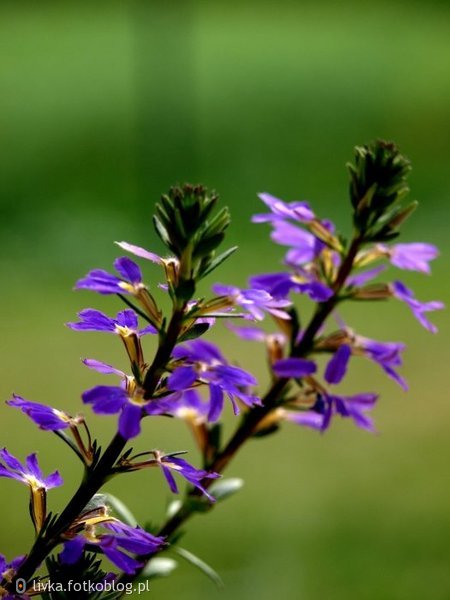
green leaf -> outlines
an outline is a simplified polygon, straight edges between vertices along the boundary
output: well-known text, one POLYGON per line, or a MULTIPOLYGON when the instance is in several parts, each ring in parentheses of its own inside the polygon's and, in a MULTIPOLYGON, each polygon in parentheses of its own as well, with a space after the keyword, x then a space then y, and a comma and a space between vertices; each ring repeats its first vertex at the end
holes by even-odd
POLYGON ((238 246, 233 246, 218 256, 213 260, 209 264, 206 268, 201 274, 201 277, 204 277, 208 275, 225 261, 230 256, 238 249, 238 246))
POLYGON ((224 587, 224 584, 221 578, 216 571, 201 559, 189 551, 185 549, 178 547, 173 547, 172 550, 191 564, 197 568, 205 574, 219 589, 224 587))
POLYGON ((152 579, 160 577, 167 577, 177 568, 178 564, 174 559, 167 557, 155 557, 148 561, 141 573, 138 580, 141 579, 152 579))
POLYGON ((207 323, 199 323, 193 325, 185 332, 178 338, 178 342, 181 342, 195 339, 203 335, 211 326, 207 323))
POLYGON ((122 500, 113 495, 109 493, 104 493, 106 494, 102 494, 105 498, 106 503, 112 508, 120 519, 127 524, 135 528, 138 524, 138 521, 128 507, 124 504, 122 500))
POLYGON ((238 492, 242 488, 244 484, 244 480, 240 478, 227 478, 215 482, 210 486, 209 490, 213 497, 218 501, 222 501, 238 492))
POLYGON ((159 219, 155 214, 153 217, 153 221, 155 229, 157 233, 162 241, 168 248, 172 250, 173 248, 169 235, 167 231, 167 230, 159 219))

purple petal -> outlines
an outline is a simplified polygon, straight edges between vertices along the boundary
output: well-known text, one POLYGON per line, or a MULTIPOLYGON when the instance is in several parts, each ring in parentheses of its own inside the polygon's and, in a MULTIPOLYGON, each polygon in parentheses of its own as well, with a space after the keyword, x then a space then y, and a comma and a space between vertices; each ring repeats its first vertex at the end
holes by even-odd
POLYGON ((336 351, 327 365, 324 376, 326 381, 331 384, 339 384, 344 377, 346 373, 349 360, 352 352, 350 346, 343 344, 336 351))
POLYGON ((133 284, 138 284, 142 282, 142 274, 139 266, 135 262, 130 259, 126 257, 120 257, 114 261, 114 266, 119 274, 127 281, 133 284))
POLYGON ((189 388, 197 380, 197 375, 194 369, 190 366, 182 366, 175 369, 173 373, 169 376, 168 381, 168 388, 175 391, 179 390, 182 391, 189 388))
POLYGON ((5 447, 0 450, 0 459, 3 460, 7 467, 16 471, 23 472, 24 468, 22 464, 12 454, 11 455, 5 447))
POLYGON ((208 416, 208 422, 214 422, 218 420, 222 412, 224 403, 224 396, 223 392, 220 387, 216 385, 210 384, 209 388, 210 392, 210 404, 208 416))
POLYGON ((134 558, 126 554, 118 549, 108 545, 102 542, 101 546, 105 554, 110 561, 123 572, 131 575, 135 573, 138 568, 142 566, 142 564, 134 558))
POLYGON ((142 407, 130 403, 126 403, 123 408, 119 418, 119 432, 124 439, 131 439, 137 436, 140 432, 140 422, 142 414, 142 407))
POLYGON ((98 414, 113 414, 119 412, 123 405, 128 401, 128 397, 126 391, 119 387, 111 386, 97 386, 81 394, 84 403, 93 405, 93 410, 98 414))
POLYGON ((396 244, 389 248, 390 258, 392 264, 400 269, 417 271, 429 274, 431 271, 430 267, 428 263, 439 255, 439 252, 436 246, 424 243, 408 243, 406 244, 396 244))
POLYGON ((424 313, 431 311, 443 309, 444 305, 442 302, 434 301, 423 303, 419 302, 414 296, 413 292, 400 281, 396 281, 392 283, 392 292, 395 297, 408 305, 415 317, 423 327, 433 333, 437 332, 437 327, 427 319, 424 313))
POLYGON ((83 359, 82 362, 89 368, 103 374, 114 374, 119 376, 124 379, 127 375, 121 370, 117 369, 110 365, 98 360, 92 359, 83 359))
POLYGON ((244 340, 253 341, 264 342, 266 338, 265 332, 261 329, 257 328, 241 327, 237 326, 232 323, 227 323, 226 326, 229 329, 239 337, 244 340))
POLYGON ((87 289, 105 295, 110 294, 123 293, 125 290, 120 286, 121 280, 114 275, 111 274, 106 271, 99 269, 97 269, 92 271, 84 278, 78 281, 75 286, 76 289, 87 289))
POLYGON ((234 386, 252 386, 257 385, 257 381, 255 377, 241 368, 230 365, 219 365, 213 369, 217 375, 218 375, 223 385, 230 384, 234 386))
POLYGON ((141 258, 149 260, 154 263, 162 265, 164 260, 158 255, 148 251, 141 247, 123 241, 121 242, 114 242, 123 249, 141 258))
POLYGON ((295 288, 296 290, 309 296, 313 301, 318 302, 325 302, 332 296, 334 292, 329 287, 322 283, 317 281, 302 284, 298 284, 295 288))
POLYGON ((148 334, 152 334, 153 335, 158 333, 157 329, 152 325, 148 324, 146 327, 139 330, 138 333, 140 337, 148 334))
POLYGON ((67 428, 70 424, 68 420, 69 416, 62 412, 41 404, 24 400, 24 399, 16 395, 14 395, 12 399, 7 401, 7 405, 18 408, 38 425, 43 430, 50 430, 54 431, 67 428))
POLYGON ((136 313, 131 309, 127 309, 120 311, 117 315, 116 320, 119 325, 126 328, 136 331, 138 327, 138 318, 136 313))
POLYGON ((173 493, 178 493, 178 488, 175 480, 169 468, 161 464, 162 471, 168 483, 169 487, 173 493))
POLYGON ((292 411, 288 411, 285 415, 286 419, 298 425, 306 426, 318 430, 322 430, 323 423, 324 419, 323 415, 318 413, 314 411, 296 412, 292 411))
POLYGON ((78 314, 78 317, 82 320, 79 322, 71 323, 67 323, 68 327, 74 330, 97 331, 101 331, 114 332, 115 328, 115 321, 100 311, 93 309, 85 309, 78 314))
POLYGON ((81 558, 86 542, 85 538, 82 536, 78 536, 73 539, 65 542, 64 547, 62 551, 59 555, 60 563, 72 565, 76 563, 81 558))
POLYGON ((55 471, 46 478, 43 481, 47 489, 51 489, 63 485, 63 480, 61 476, 58 471, 55 471))
POLYGON ((39 466, 36 453, 32 453, 26 457, 26 466, 28 470, 29 473, 39 480, 42 481, 43 477, 42 472, 39 466))
POLYGON ((372 269, 352 275, 347 278, 346 283, 349 286, 353 286, 358 287, 363 285, 367 283, 375 278, 382 272, 386 269, 386 265, 380 265, 372 269))
POLYGON ((299 358, 288 358, 286 359, 282 359, 275 362, 272 367, 275 374, 279 377, 285 377, 283 378, 292 377, 299 378, 313 374, 317 369, 316 364, 310 360, 299 358))

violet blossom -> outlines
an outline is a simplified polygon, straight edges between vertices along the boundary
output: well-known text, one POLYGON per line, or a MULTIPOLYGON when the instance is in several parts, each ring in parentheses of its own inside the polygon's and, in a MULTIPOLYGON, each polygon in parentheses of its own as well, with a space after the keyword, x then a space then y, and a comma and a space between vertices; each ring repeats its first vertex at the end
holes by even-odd
POLYGON ((168 379, 168 389, 175 391, 182 391, 192 387, 196 382, 207 383, 210 393, 210 408, 208 417, 209 421, 216 421, 222 412, 224 401, 224 394, 227 394, 232 403, 235 414, 239 412, 236 398, 248 406, 259 404, 260 399, 244 391, 250 386, 256 385, 256 379, 241 368, 229 364, 216 346, 209 342, 201 340, 196 340, 176 347, 173 353, 174 358, 182 363, 175 368, 168 379))
POLYGON ((12 399, 6 402, 8 405, 19 409, 38 425, 40 429, 54 431, 62 430, 80 424, 81 417, 72 417, 65 412, 36 402, 28 401, 19 396, 14 394, 12 399))
POLYGON ((114 266, 120 277, 101 269, 96 269, 89 272, 86 277, 78 281, 76 285, 76 289, 87 289, 104 295, 113 294, 130 294, 134 295, 140 291, 144 286, 142 278, 142 274, 139 266, 127 257, 122 257, 114 260, 114 266))
POLYGON ((67 323, 68 327, 74 330, 81 331, 100 331, 112 333, 124 337, 134 334, 140 337, 147 334, 155 334, 158 332, 151 324, 139 330, 138 323, 138 315, 131 309, 126 309, 118 312, 116 318, 109 317, 100 311, 93 309, 84 309, 77 314, 81 321, 67 323))
POLYGON ((401 282, 400 281, 396 281, 391 284, 392 295, 396 298, 406 303, 411 310, 414 316, 424 328, 433 333, 437 333, 437 327, 429 321, 425 315, 426 312, 443 309, 444 305, 441 301, 431 301, 423 303, 419 301, 415 298, 414 293, 401 282))
POLYGON ((164 538, 155 536, 138 527, 132 527, 117 520, 110 519, 100 522, 100 527, 107 529, 106 533, 97 531, 98 526, 78 535, 64 543, 64 547, 59 557, 63 564, 76 564, 81 557, 86 546, 98 546, 108 559, 117 567, 127 574, 133 574, 142 565, 141 561, 137 560, 128 553, 140 555, 154 554, 166 544, 164 538))
POLYGON ((234 286, 219 284, 215 284, 212 289, 218 295, 228 297, 231 302, 247 311, 252 318, 259 321, 263 320, 266 312, 276 317, 289 320, 290 316, 284 309, 292 304, 288 299, 274 299, 266 290, 260 289, 241 289, 234 286))
POLYGON ((202 492, 211 502, 215 502, 214 498, 207 490, 202 482, 206 479, 215 479, 221 477, 220 474, 211 472, 201 469, 197 469, 184 460, 178 457, 176 453, 168 454, 164 455, 158 451, 154 451, 154 461, 149 461, 149 466, 159 466, 161 469, 170 488, 173 493, 178 493, 178 488, 173 473, 177 473, 187 481, 202 492))

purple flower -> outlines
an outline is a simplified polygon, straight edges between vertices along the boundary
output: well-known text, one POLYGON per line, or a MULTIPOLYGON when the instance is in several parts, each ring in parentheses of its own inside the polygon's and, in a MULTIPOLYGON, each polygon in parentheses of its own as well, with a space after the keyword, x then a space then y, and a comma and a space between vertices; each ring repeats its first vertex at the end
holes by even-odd
POLYGON ((241 289, 237 287, 219 284, 215 284, 212 289, 217 294, 221 296, 227 296, 233 304, 237 305, 248 311, 248 312, 255 320, 263 320, 266 312, 276 317, 283 319, 290 319, 290 315, 282 309, 292 304, 289 300, 283 299, 274 299, 266 290, 260 289, 241 289))
POLYGON ((211 343, 201 340, 195 340, 189 343, 179 346, 174 350, 173 357, 182 363, 176 367, 168 379, 168 389, 175 391, 184 391, 191 387, 197 382, 205 383, 209 386, 210 396, 210 409, 208 417, 209 421, 216 421, 222 412, 224 400, 224 392, 229 396, 236 415, 239 411, 235 398, 239 399, 245 404, 249 406, 260 403, 259 398, 248 394, 243 389, 256 385, 256 379, 251 375, 239 367, 229 365, 217 347, 211 343))
POLYGON ((431 270, 428 263, 439 255, 439 251, 434 245, 423 243, 408 243, 404 244, 396 244, 390 247, 385 245, 380 246, 381 250, 386 253, 389 257, 391 264, 403 270, 413 270, 429 274, 431 270))
POLYGON ((114 267, 121 277, 119 277, 101 269, 92 270, 86 277, 78 281, 76 285, 76 289, 87 289, 104 295, 111 294, 121 294, 125 293, 134 295, 138 294, 141 289, 145 287, 142 281, 142 275, 139 266, 127 257, 122 257, 114 260, 114 267))
POLYGON ((159 451, 154 451, 155 460, 151 463, 160 467, 162 470, 170 489, 174 493, 178 493, 178 488, 172 472, 178 473, 180 475, 195 487, 199 489, 211 502, 215 501, 214 497, 209 494, 202 483, 204 479, 215 479, 221 477, 219 474, 197 469, 184 460, 174 454, 162 455, 159 451))
POLYGON ((302 358, 287 358, 279 360, 272 365, 273 371, 278 377, 289 378, 289 377, 300 378, 311 375, 317 370, 316 364, 313 361, 302 358))
POLYGON ((326 381, 331 384, 337 384, 341 382, 346 373, 349 360, 352 352, 350 346, 343 344, 336 351, 327 365, 324 376, 326 381))
POLYGON ((272 213, 258 214, 253 216, 252 221, 256 223, 269 222, 274 223, 288 219, 303 223, 306 223, 316 218, 308 203, 303 201, 298 201, 287 203, 267 193, 262 193, 257 196, 268 206, 272 213))
POLYGON ((393 296, 407 304, 415 317, 423 327, 433 333, 437 333, 437 327, 435 326, 426 318, 425 313, 430 311, 439 310, 444 308, 444 303, 437 301, 432 301, 424 303, 419 302, 414 296, 413 292, 400 281, 396 281, 391 284, 391 289, 393 296))
POLYGON ((330 425, 333 416, 338 415, 344 418, 351 418, 358 427, 373 432, 375 431, 372 420, 365 413, 372 409, 377 399, 377 395, 370 393, 361 393, 353 396, 340 396, 324 394, 319 396, 314 406, 311 410, 300 412, 288 410, 283 411, 284 418, 297 424, 307 426, 324 432, 330 425))
POLYGON ((17 480, 29 486, 32 492, 36 492, 40 490, 47 490, 62 485, 63 481, 57 470, 47 477, 44 477, 38 463, 36 454, 34 453, 26 457, 25 465, 23 464, 6 450, 6 448, 0 449, 0 477, 5 477, 17 480))
POLYGON ((194 389, 189 389, 182 392, 175 392, 164 397, 154 403, 158 408, 159 414, 166 414, 197 424, 206 422, 209 411, 209 403, 203 401, 200 394, 194 389))
POLYGON ((59 557, 63 564, 76 564, 81 557, 86 545, 98 546, 112 563, 127 574, 133 574, 143 564, 128 554, 128 552, 139 555, 148 555, 156 552, 162 548, 165 543, 164 538, 155 536, 138 527, 134 528, 114 519, 111 519, 100 523, 101 527, 107 529, 107 533, 94 531, 90 527, 88 538, 81 534, 64 543, 64 548, 59 557))
POLYGON ((40 429, 54 431, 65 429, 76 425, 80 423, 80 418, 70 416, 66 413, 57 409, 38 403, 25 400, 21 397, 14 394, 12 399, 6 402, 10 406, 18 408, 38 425, 40 429))
POLYGON ((378 265, 378 266, 368 270, 349 276, 346 281, 346 285, 354 287, 359 287, 364 285, 378 276, 382 272, 386 269, 386 265, 378 265))
POLYGON ((142 393, 137 390, 135 394, 131 393, 122 387, 101 385, 88 390, 82 394, 82 399, 85 404, 91 404, 94 412, 98 414, 113 414, 120 413, 119 422, 119 433, 126 439, 130 439, 136 437, 140 432, 140 421, 144 413, 146 403, 143 399, 142 393))
POLYGON ((253 341, 271 344, 276 343, 281 348, 285 346, 287 342, 287 337, 281 333, 270 334, 259 328, 255 327, 245 327, 237 326, 233 323, 227 323, 226 327, 234 333, 240 338, 247 341, 253 341))
POLYGON ((81 322, 67 323, 68 327, 74 330, 83 331, 100 331, 112 333, 125 337, 134 334, 140 337, 147 334, 155 334, 158 332, 151 324, 141 329, 138 328, 138 316, 132 309, 128 309, 118 312, 115 319, 108 316, 100 311, 93 309, 85 309, 78 313, 81 322))
POLYGON ((100 311, 93 309, 86 309, 77 314, 80 318, 80 322, 66 324, 73 330, 86 331, 99 331, 111 333, 118 335, 123 342, 131 363, 143 367, 145 363, 142 349, 140 341, 140 337, 149 334, 154 334, 158 332, 151 324, 142 329, 138 329, 138 318, 136 313, 132 310, 128 309, 118 312, 115 319, 109 317, 100 311))
POLYGON ((308 295, 314 302, 323 302, 329 299, 333 295, 333 291, 323 283, 313 280, 309 281, 301 276, 287 272, 282 272, 278 273, 274 273, 258 275, 250 278, 250 283, 253 287, 267 291, 273 298, 286 298, 291 291, 308 295))
POLYGON ((406 347, 404 343, 390 342, 381 342, 358 335, 353 335, 352 340, 352 346, 356 352, 361 351, 367 357, 379 365, 386 372, 388 376, 395 380, 404 390, 408 389, 406 381, 396 372, 396 368, 402 365, 401 353, 406 347))
POLYGON ((286 222, 279 221, 274 223, 274 228, 271 234, 271 239, 279 244, 291 247, 286 256, 287 263, 296 266, 314 261, 326 245, 312 234, 296 226, 286 222))
POLYGON ((121 242, 116 242, 117 245, 123 249, 139 257, 150 261, 156 264, 162 265, 168 260, 177 260, 174 258, 168 259, 164 259, 158 255, 147 250, 139 246, 128 243, 128 242, 123 241, 121 242))
POLYGON ((125 383, 129 377, 125 372, 110 365, 101 361, 94 359, 90 359, 82 359, 83 364, 89 368, 97 372, 104 374, 113 374, 119 376, 125 383))
MULTIPOLYGON (((25 559, 25 555, 22 555, 13 559, 13 560, 8 563, 4 555, 0 554, 0 580, 5 579, 8 583, 12 579, 17 570, 25 559)), ((18 595, 2 594, 2 600, 17 600, 17 598, 23 597, 18 595)), ((2 588, 0 588, 0 592, 3 592, 2 588)))

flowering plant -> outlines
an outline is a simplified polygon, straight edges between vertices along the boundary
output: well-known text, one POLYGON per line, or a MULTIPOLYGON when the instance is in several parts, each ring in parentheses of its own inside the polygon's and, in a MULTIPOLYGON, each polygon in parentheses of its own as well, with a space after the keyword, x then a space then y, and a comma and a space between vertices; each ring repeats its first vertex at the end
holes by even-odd
POLYGON ((398 370, 402 363, 403 343, 372 340, 356 332, 339 318, 337 307, 345 301, 376 301, 394 298, 405 303, 422 326, 434 333, 436 329, 426 314, 444 307, 439 301, 421 302, 401 281, 377 282, 389 262, 396 268, 430 273, 429 262, 439 254, 433 245, 422 243, 395 243, 400 227, 417 206, 415 202, 404 207, 410 164, 391 143, 379 142, 355 149, 355 163, 349 166, 354 235, 349 241, 335 231, 334 224, 317 216, 306 202, 285 202, 265 193, 259 196, 269 211, 252 217, 255 223, 269 223, 272 241, 287 247, 282 271, 251 276, 248 289, 215 283, 211 299, 197 297, 197 283, 210 274, 234 253, 236 247, 217 253, 231 219, 226 207, 214 212, 219 197, 200 186, 173 187, 155 208, 154 227, 170 254, 166 258, 124 241, 117 245, 130 255, 157 265, 166 280, 159 286, 171 301, 171 314, 163 314, 152 286, 146 284, 140 266, 126 255, 114 260, 115 274, 97 268, 78 281, 75 288, 118 297, 127 307, 112 317, 94 308, 83 309, 68 327, 77 331, 109 332, 121 340, 131 365, 128 373, 93 358, 83 360, 85 365, 103 375, 117 376, 116 385, 100 384, 82 393, 82 401, 99 415, 117 415, 117 432, 105 450, 100 447, 84 417, 13 395, 7 404, 18 409, 44 430, 53 432, 73 450, 83 465, 82 482, 60 514, 47 511, 47 492, 64 482, 57 471, 45 477, 33 453, 23 463, 5 449, 0 451, 0 477, 15 479, 30 488, 30 515, 37 537, 28 553, 9 562, 1 555, 1 597, 14 598, 40 593, 47 598, 69 598, 73 578, 97 583, 82 598, 120 598, 129 582, 164 574, 174 566, 172 560, 159 555, 172 550, 211 573, 210 568, 178 545, 178 529, 191 515, 208 510, 241 488, 242 480, 220 478, 224 470, 247 440, 278 431, 286 421, 325 432, 337 418, 351 419, 358 428, 375 431, 370 413, 378 396, 370 390, 343 396, 336 387, 344 378, 353 356, 371 359, 404 389, 408 386, 398 370), (185 497, 170 504, 165 522, 149 531, 139 526, 123 503, 102 489, 111 478, 148 468, 159 468, 171 492, 177 493, 180 480, 188 482, 185 497), (201 467, 194 466, 178 452, 165 453, 153 448, 135 455, 129 442, 141 434, 142 419, 167 417, 183 420, 192 432, 200 453, 201 467), (240 339, 265 345, 271 385, 265 393, 258 393, 256 377, 231 362, 210 339, 217 320, 227 320, 229 329, 240 339), (230 440, 222 442, 220 419, 228 400, 238 421, 230 440), (295 302, 297 294, 306 296, 313 304, 312 318, 305 325, 295 302), (144 336, 154 336, 157 348, 152 359, 144 351, 144 336), (276 331, 267 331, 254 324, 269 315, 276 331), (329 356, 322 374, 317 357, 329 356), (45 592, 47 579, 61 586, 45 592), (104 572, 106 558, 115 568, 115 572, 104 572))

